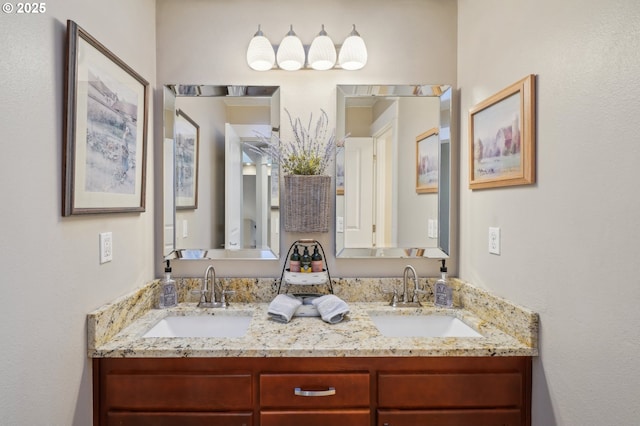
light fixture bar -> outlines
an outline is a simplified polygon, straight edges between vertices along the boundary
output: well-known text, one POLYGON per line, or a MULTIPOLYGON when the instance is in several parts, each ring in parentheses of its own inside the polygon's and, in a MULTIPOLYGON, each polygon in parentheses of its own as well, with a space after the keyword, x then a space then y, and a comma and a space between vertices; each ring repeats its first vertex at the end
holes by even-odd
POLYGON ((342 45, 335 45, 322 25, 321 30, 310 45, 304 45, 293 30, 293 24, 279 45, 272 45, 262 31, 261 24, 248 45, 246 57, 249 67, 258 71, 266 71, 274 69, 293 71, 310 69, 317 70, 342 69, 349 70, 357 70, 362 68, 367 64, 368 54, 364 41, 354 26, 342 45))

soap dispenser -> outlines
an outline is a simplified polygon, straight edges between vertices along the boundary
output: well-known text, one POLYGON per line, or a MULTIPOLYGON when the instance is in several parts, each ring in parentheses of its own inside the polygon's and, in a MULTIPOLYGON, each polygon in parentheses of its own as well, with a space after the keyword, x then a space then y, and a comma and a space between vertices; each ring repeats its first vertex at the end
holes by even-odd
POLYGON ((322 272, 323 270, 323 260, 318 250, 318 246, 316 245, 315 244, 313 253, 311 256, 311 264, 312 272, 322 272))
POLYGON ((295 245, 293 253, 290 257, 289 268, 290 272, 300 272, 301 270, 301 257, 299 253, 298 245, 295 245))
POLYGON ((161 280, 160 285, 159 308, 162 309, 177 306, 177 292, 175 280, 171 279, 171 273, 170 260, 166 260, 165 275, 164 280, 161 280))
POLYGON ((301 272, 306 273, 312 272, 312 260, 307 246, 304 246, 304 249, 303 254, 301 258, 301 272))
POLYGON ((441 259, 442 265, 440 269, 441 274, 441 278, 436 281, 435 286, 435 298, 434 302, 435 306, 440 307, 451 308, 453 305, 452 289, 448 282, 447 276, 447 272, 446 261, 443 259, 441 259))

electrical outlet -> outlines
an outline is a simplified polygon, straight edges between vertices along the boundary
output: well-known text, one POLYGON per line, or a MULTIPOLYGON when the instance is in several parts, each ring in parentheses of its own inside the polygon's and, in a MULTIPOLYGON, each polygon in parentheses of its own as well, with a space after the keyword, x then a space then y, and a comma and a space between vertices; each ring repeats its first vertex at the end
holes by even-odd
POLYGON ((182 237, 184 238, 188 238, 189 234, 188 229, 188 222, 185 218, 182 223, 182 237))
POLYGON ((111 232, 99 233, 100 249, 100 264, 103 264, 112 261, 113 257, 113 253, 112 234, 111 232))
POLYGON ((493 254, 500 255, 500 228, 496 227, 489 227, 489 234, 488 247, 489 253, 493 254))

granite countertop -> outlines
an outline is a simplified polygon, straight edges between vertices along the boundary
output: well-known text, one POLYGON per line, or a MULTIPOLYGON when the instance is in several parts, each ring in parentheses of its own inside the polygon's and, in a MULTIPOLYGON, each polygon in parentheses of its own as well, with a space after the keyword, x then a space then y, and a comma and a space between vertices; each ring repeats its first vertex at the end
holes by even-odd
POLYGON ((177 307, 164 310, 148 309, 138 317, 121 326, 119 332, 104 338, 97 338, 96 329, 115 325, 113 318, 105 324, 99 325, 98 314, 89 314, 89 342, 88 355, 95 358, 110 357, 311 357, 468 356, 537 356, 537 315, 532 315, 530 320, 536 324, 526 324, 526 315, 522 326, 535 331, 535 338, 526 341, 502 330, 491 322, 482 319, 472 310, 463 308, 441 309, 427 303, 421 308, 394 308, 383 302, 349 302, 350 312, 342 322, 335 324, 327 324, 317 317, 294 317, 287 325, 271 320, 267 313, 268 303, 235 303, 226 309, 197 308, 195 303, 181 303, 177 307), (169 315, 240 315, 252 312, 253 316, 246 335, 240 338, 143 338, 143 334, 162 318, 169 315), (480 333, 483 337, 448 338, 386 337, 381 335, 369 316, 371 312, 378 314, 390 313, 415 314, 443 314, 457 317, 480 333))

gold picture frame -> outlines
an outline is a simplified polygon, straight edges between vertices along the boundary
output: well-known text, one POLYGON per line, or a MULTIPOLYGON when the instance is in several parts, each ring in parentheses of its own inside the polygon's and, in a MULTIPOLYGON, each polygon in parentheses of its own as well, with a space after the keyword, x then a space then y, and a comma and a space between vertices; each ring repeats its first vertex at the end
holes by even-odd
POLYGON ((439 163, 439 129, 435 127, 421 134, 416 137, 416 193, 420 194, 431 193, 437 193, 438 189, 439 163))
POLYGON ((531 184, 535 183, 535 75, 529 75, 478 104, 469 111, 469 189, 482 189, 531 184))

